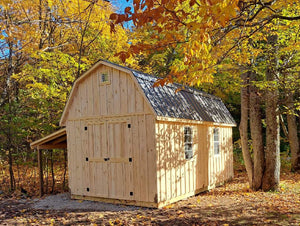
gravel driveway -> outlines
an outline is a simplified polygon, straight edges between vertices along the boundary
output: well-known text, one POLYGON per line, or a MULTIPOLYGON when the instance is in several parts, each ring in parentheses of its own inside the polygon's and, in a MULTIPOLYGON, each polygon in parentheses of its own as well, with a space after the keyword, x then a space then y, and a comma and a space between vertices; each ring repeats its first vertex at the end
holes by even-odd
POLYGON ((46 210, 81 210, 88 211, 86 210, 93 211, 108 211, 112 212, 121 211, 128 211, 142 209, 139 207, 129 206, 113 204, 106 203, 94 201, 78 200, 72 200, 69 193, 61 193, 63 194, 52 195, 39 199, 34 199, 33 202, 32 207, 33 209, 46 210))

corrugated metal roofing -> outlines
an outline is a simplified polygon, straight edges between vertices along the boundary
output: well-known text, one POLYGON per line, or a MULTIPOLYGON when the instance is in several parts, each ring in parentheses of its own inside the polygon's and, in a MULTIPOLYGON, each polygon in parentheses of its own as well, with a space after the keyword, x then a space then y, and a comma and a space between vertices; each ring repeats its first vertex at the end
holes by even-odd
MULTIPOLYGON (((153 87, 154 83, 158 78, 129 68, 114 64, 119 67, 122 67, 126 69, 131 71, 137 80, 156 113, 159 116, 195 120, 228 124, 236 124, 233 118, 228 110, 220 98, 214 96, 189 87, 185 87, 182 91, 174 92, 183 85, 174 83, 163 86, 153 87)), ((108 62, 112 64, 114 63, 108 62)))

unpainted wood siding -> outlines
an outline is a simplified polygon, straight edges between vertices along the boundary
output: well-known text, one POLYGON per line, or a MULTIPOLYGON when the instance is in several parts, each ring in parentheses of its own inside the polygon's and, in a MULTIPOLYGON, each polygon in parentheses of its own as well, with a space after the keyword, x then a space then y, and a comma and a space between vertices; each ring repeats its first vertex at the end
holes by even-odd
POLYGON ((191 195, 193 195, 199 191, 207 189, 211 183, 222 182, 233 176, 232 167, 232 151, 231 128, 220 128, 220 156, 221 160, 214 158, 213 153, 214 153, 212 135, 213 127, 205 125, 180 123, 180 119, 179 122, 173 122, 157 121, 156 125, 157 155, 157 178, 158 200, 159 203, 174 199, 180 196, 185 197, 191 195), (193 135, 193 158, 189 160, 185 159, 184 138, 184 127, 188 127, 192 127, 193 135))
POLYGON ((74 95, 71 101, 67 114, 67 120, 77 119, 79 118, 96 116, 103 116, 137 114, 143 113, 148 114, 154 112, 150 108, 150 104, 145 101, 141 93, 142 91, 137 86, 134 81, 134 78, 125 72, 104 65, 100 65, 92 71, 91 71, 89 75, 79 81, 77 88, 73 91, 74 95), (107 73, 109 77, 109 84, 101 84, 100 80, 102 73, 107 73))
POLYGON ((156 170, 155 127, 155 117, 153 113, 134 80, 131 76, 125 72, 107 66, 101 65, 81 80, 75 91, 73 100, 69 107, 66 123, 68 142, 69 186, 73 195, 102 197, 107 198, 133 200, 147 202, 154 202, 157 193, 156 170), (99 80, 102 72, 108 73, 111 81, 107 84, 100 84, 99 80))
POLYGON ((208 141, 212 144, 209 150, 209 161, 208 165, 209 173, 208 171, 209 177, 209 187, 214 187, 217 185, 221 184, 227 180, 233 178, 233 150, 232 131, 232 127, 208 127, 208 141), (213 143, 214 145, 213 128, 219 128, 220 153, 217 156, 214 152, 213 143))

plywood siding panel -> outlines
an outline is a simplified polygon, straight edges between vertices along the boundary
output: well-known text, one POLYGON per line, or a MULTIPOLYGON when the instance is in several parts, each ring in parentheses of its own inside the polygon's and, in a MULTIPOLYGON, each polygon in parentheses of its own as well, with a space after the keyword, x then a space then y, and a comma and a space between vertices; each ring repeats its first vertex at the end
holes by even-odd
MULTIPOLYGON (((196 188, 201 187, 201 179, 202 175, 200 174, 202 174, 201 169, 201 164, 200 160, 202 159, 202 154, 201 150, 203 149, 202 146, 203 139, 199 139, 198 142, 198 147, 196 160, 195 165, 196 169, 195 178, 195 182, 196 188)), ((200 138, 202 133, 201 132, 201 128, 198 128, 197 133, 197 137, 199 137, 200 138)))
POLYGON ((207 147, 208 152, 209 156, 209 186, 212 186, 214 183, 215 172, 214 167, 214 163, 213 146, 213 139, 211 129, 212 128, 208 127, 207 132, 208 133, 207 140, 208 140, 207 147))
POLYGON ((228 138, 228 144, 229 154, 229 158, 228 162, 229 160, 230 173, 229 178, 233 178, 234 177, 233 162, 234 161, 233 158, 233 141, 232 128, 228 128, 228 133, 229 131, 228 138))
POLYGON ((88 115, 88 98, 87 93, 88 85, 88 81, 87 81, 80 83, 79 88, 80 101, 81 111, 81 115, 83 116, 88 115))
POLYGON ((148 171, 147 151, 146 140, 147 140, 146 133, 146 125, 145 116, 138 116, 139 128, 139 138, 141 142, 139 144, 140 160, 139 158, 140 164, 140 176, 141 184, 140 182, 141 197, 141 201, 148 201, 148 193, 149 189, 148 184, 148 174, 147 169, 148 171))
POLYGON ((175 156, 175 169, 176 185, 175 183, 176 189, 176 197, 181 195, 181 167, 182 161, 180 153, 181 153, 180 142, 180 126, 177 124, 175 124, 174 127, 174 138, 175 156))
MULTIPOLYGON (((106 96, 107 110, 106 114, 108 115, 112 115, 114 112, 114 95, 113 88, 112 84, 108 84, 110 85, 105 85, 101 86, 101 88, 104 87, 106 88, 106 96)), ((113 80, 115 79, 111 78, 112 81, 115 81, 113 80)), ((112 71, 111 74, 109 75, 112 75, 112 71)))
POLYGON ((146 201, 153 202, 157 202, 157 175, 156 177, 157 171, 156 162, 157 154, 156 156, 155 131, 155 119, 153 115, 147 115, 146 118, 146 130, 147 150, 147 159, 148 189, 148 200, 146 201))
MULTIPOLYGON (((109 197, 111 198, 115 198, 116 194, 116 189, 117 189, 115 184, 117 179, 116 171, 114 166, 112 166, 110 165, 114 163, 111 163, 107 161, 108 169, 108 185, 109 197)), ((107 123, 107 129, 106 133, 108 137, 107 141, 108 143, 108 148, 107 146, 108 153, 107 157, 115 156, 115 152, 114 131, 113 124, 107 123)))
POLYGON ((179 140, 180 154, 179 154, 180 156, 179 161, 180 159, 180 163, 181 181, 180 179, 181 195, 188 193, 187 192, 186 185, 187 181, 186 174, 186 164, 184 149, 184 126, 180 124, 178 134, 179 132, 179 140))
POLYGON ((127 82, 127 92, 128 96, 127 101, 127 106, 128 106, 127 110, 129 114, 132 113, 136 112, 135 104, 136 100, 134 99, 136 99, 135 92, 135 85, 131 79, 128 79, 127 82))
MULTIPOLYGON (((121 91, 120 82, 120 71, 115 69, 113 69, 112 83, 113 95, 112 94, 113 100, 113 110, 110 112, 118 115, 122 112, 120 110, 121 106, 121 102, 120 89, 121 91)), ((123 111, 122 113, 124 114, 123 111)))
POLYGON ((76 194, 81 195, 83 195, 84 189, 84 184, 82 184, 83 175, 82 172, 82 166, 83 168, 82 160, 82 156, 81 137, 81 132, 82 134, 81 125, 80 127, 81 123, 80 121, 75 121, 74 125, 75 127, 75 145, 76 143, 75 150, 75 172, 74 172, 76 176, 75 181, 75 190, 76 194))
POLYGON ((120 112, 121 114, 128 113, 128 108, 127 99, 131 98, 131 96, 128 96, 128 89, 127 84, 131 82, 129 80, 128 82, 126 81, 130 79, 128 74, 124 72, 120 72, 120 112))
POLYGON ((87 83, 87 102, 88 100, 87 105, 87 115, 93 115, 93 116, 95 115, 94 110, 94 97, 93 93, 94 95, 93 88, 93 79, 95 76, 93 72, 92 74, 89 78, 88 76, 86 83, 87 83))
POLYGON ((80 84, 77 89, 77 91, 74 99, 75 109, 75 113, 76 117, 81 117, 82 115, 82 110, 81 112, 82 108, 81 105, 80 90, 80 84))
POLYGON ((81 161, 82 169, 81 171, 82 177, 83 191, 82 189, 83 194, 84 194, 88 195, 88 191, 85 189, 83 188, 90 188, 89 173, 89 164, 87 160, 86 162, 86 158, 88 158, 88 151, 89 153, 88 146, 88 130, 85 130, 85 127, 87 127, 87 125, 85 121, 80 121, 81 139, 81 154, 82 152, 80 163, 81 161))
POLYGON ((135 99, 135 111, 138 112, 144 112, 144 102, 145 102, 142 96, 138 90, 136 86, 135 88, 135 93, 134 91, 135 99))
POLYGON ((207 131, 207 126, 199 126, 201 129, 201 136, 200 136, 202 140, 202 145, 201 154, 202 152, 201 159, 201 170, 200 170, 203 174, 202 173, 201 177, 203 180, 202 186, 198 187, 200 188, 209 186, 208 185, 208 173, 209 175, 208 168, 209 170, 208 165, 209 165, 208 162, 209 156, 208 158, 209 153, 206 147, 207 147, 208 140, 207 137, 208 136, 207 131))
POLYGON ((164 140, 165 146, 165 151, 167 155, 166 156, 165 162, 166 172, 166 182, 165 180, 166 186, 166 190, 167 200, 171 199, 172 197, 172 177, 171 172, 172 168, 171 167, 172 161, 171 157, 172 153, 170 142, 171 134, 171 130, 169 122, 164 125, 165 127, 165 142, 164 140))
POLYGON ((173 198, 177 196, 177 186, 176 167, 178 163, 177 156, 175 148, 175 132, 176 132, 175 128, 175 124, 171 124, 169 125, 170 131, 170 142, 171 160, 170 158, 171 164, 170 163, 171 171, 172 188, 171 186, 172 193, 171 196, 173 198))
POLYGON ((161 199, 162 201, 161 193, 162 189, 161 188, 161 183, 162 179, 161 178, 162 174, 161 157, 162 153, 161 152, 162 149, 161 144, 161 138, 160 125, 162 125, 158 122, 156 123, 155 124, 155 132, 156 146, 157 160, 156 158, 157 176, 157 193, 158 191, 157 199, 158 203, 161 199))
POLYGON ((67 124, 67 130, 68 148, 68 153, 67 151, 68 157, 68 165, 69 183, 69 187, 72 193, 76 192, 75 191, 74 182, 75 182, 74 175, 76 169, 75 166, 75 160, 76 156, 74 152, 75 150, 75 133, 74 122, 72 121, 68 121, 67 124))
MULTIPOLYGON (((128 163, 124 164, 123 163, 124 181, 124 187, 123 191, 124 193, 124 197, 128 197, 129 200, 133 200, 135 198, 134 197, 130 195, 131 194, 129 193, 134 191, 133 188, 134 187, 133 182, 133 167, 132 160, 130 163, 129 158, 133 159, 132 158, 132 153, 131 148, 132 150, 131 143, 132 138, 131 133, 131 128, 128 128, 128 124, 124 123, 122 125, 122 131, 124 131, 125 135, 122 139, 122 143, 121 147, 123 148, 122 152, 122 156, 127 157, 128 159, 128 163)), ((127 122, 130 124, 131 127, 131 120, 127 122)))
MULTIPOLYGON (((107 91, 111 85, 110 84, 106 85, 100 85, 100 80, 98 84, 97 84, 99 92, 99 95, 100 99, 94 101, 98 101, 100 104, 100 115, 107 115, 108 113, 108 102, 111 103, 108 100, 110 97, 109 93, 107 91)), ((103 70, 99 69, 98 73, 98 77, 99 76, 102 74, 103 70)), ((98 78, 98 79, 99 80, 101 78, 98 78)))
POLYGON ((165 137, 166 132, 165 129, 165 124, 163 123, 159 123, 159 133, 156 134, 157 138, 157 140, 159 140, 160 145, 159 143, 160 148, 159 153, 159 160, 158 167, 160 170, 160 197, 159 201, 163 201, 167 200, 166 192, 166 158, 167 154, 166 150, 165 137))
POLYGON ((90 195, 96 195, 96 191, 93 188, 97 187, 95 185, 96 180, 94 171, 96 167, 97 166, 93 163, 95 162, 91 162, 91 158, 94 158, 96 154, 95 152, 96 146, 94 139, 94 134, 95 134, 93 125, 87 125, 88 131, 87 129, 88 143, 88 151, 87 156, 89 160, 88 163, 89 179, 88 177, 90 190, 90 195))
POLYGON ((224 178, 225 170, 225 168, 223 164, 225 155, 224 142, 224 134, 223 129, 221 126, 219 129, 219 146, 220 150, 218 166, 218 175, 217 180, 218 178, 218 183, 222 183, 224 178))
POLYGON ((89 103, 93 105, 93 115, 96 116, 100 115, 100 105, 102 106, 101 102, 103 101, 100 97, 99 80, 98 74, 98 70, 95 70, 91 77, 92 85, 92 89, 91 89, 93 97, 93 102, 91 103, 89 103))
POLYGON ((70 119, 77 117, 76 106, 77 108, 76 103, 76 96, 77 96, 76 94, 78 90, 78 88, 74 88, 76 89, 73 91, 75 94, 73 100, 72 98, 71 103, 68 113, 67 111, 68 117, 68 118, 72 118, 70 119))
MULTIPOLYGON (((232 166, 232 160, 233 162, 232 155, 232 129, 229 127, 219 127, 220 154, 215 156, 214 151, 213 146, 212 146, 209 159, 209 170, 210 168, 209 176, 209 180, 210 186, 214 186, 223 182, 231 178, 232 166)), ((211 130, 212 132, 212 127, 211 130)))
POLYGON ((134 194, 134 198, 137 200, 141 200, 141 189, 140 191, 141 184, 140 186, 141 181, 139 177, 140 177, 140 163, 141 165, 140 158, 140 148, 139 144, 141 140, 136 138, 140 137, 139 136, 139 129, 138 116, 133 116, 132 119, 131 131, 132 131, 132 142, 133 162, 133 174, 134 194))

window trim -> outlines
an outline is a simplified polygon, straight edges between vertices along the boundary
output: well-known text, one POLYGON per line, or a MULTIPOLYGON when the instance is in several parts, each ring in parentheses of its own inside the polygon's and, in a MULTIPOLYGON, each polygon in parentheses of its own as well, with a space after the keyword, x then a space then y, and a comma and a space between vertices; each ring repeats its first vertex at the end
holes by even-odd
POLYGON ((213 130, 213 150, 214 156, 220 156, 220 129, 218 127, 214 127, 213 130), (217 149, 218 150, 216 153, 216 145, 216 143, 218 148, 217 149), (218 139, 217 140, 215 139, 216 137, 216 134, 218 139))
POLYGON ((184 135, 184 148, 185 160, 189 160, 193 159, 194 155, 193 135, 193 127, 191 126, 185 126, 184 129, 183 133, 184 135), (190 141, 187 141, 188 137, 190 141), (188 132, 189 129, 189 134, 188 132))

